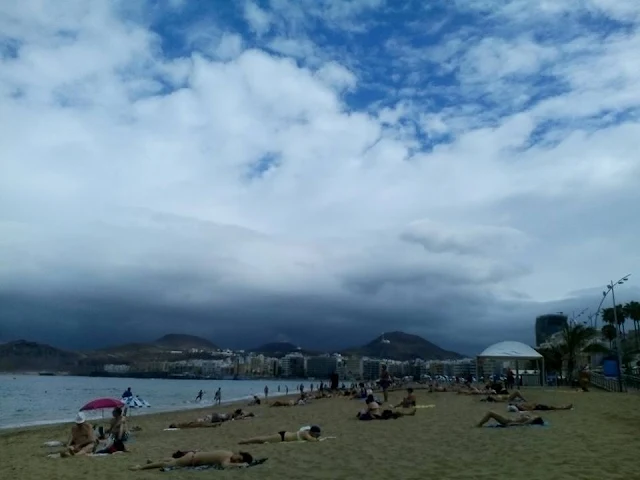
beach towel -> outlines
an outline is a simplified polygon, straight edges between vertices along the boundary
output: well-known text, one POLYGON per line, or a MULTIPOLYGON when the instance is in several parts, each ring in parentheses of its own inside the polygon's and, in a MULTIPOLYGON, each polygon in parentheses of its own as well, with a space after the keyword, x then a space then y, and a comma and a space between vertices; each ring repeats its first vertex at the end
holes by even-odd
POLYGON ((43 446, 52 448, 53 447, 60 447, 64 446, 63 442, 59 441, 48 441, 43 443, 43 446))
MULTIPOLYGON (((178 470, 192 470, 196 471, 207 470, 225 470, 225 467, 218 465, 205 465, 201 466, 192 466, 182 467, 178 466, 164 467, 160 469, 163 472, 178 470)), ((259 459, 254 459, 246 468, 257 466, 262 464, 266 462, 268 458, 261 458, 259 459)))
MULTIPOLYGON (((550 426, 548 422, 546 421, 545 420, 544 424, 532 424, 518 425, 514 425, 514 427, 548 427, 550 426)), ((512 427, 507 427, 498 423, 494 423, 496 424, 491 424, 483 426, 486 428, 510 428, 512 427)))
POLYGON ((420 409, 429 408, 433 408, 437 405, 433 404, 427 404, 423 405, 416 405, 415 408, 420 409))

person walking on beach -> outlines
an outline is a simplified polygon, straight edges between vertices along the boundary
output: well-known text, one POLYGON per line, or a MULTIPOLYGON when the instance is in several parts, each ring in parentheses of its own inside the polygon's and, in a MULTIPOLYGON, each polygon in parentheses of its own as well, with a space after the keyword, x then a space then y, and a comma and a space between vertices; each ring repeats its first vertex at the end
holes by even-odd
POLYGON ((285 386, 285 392, 287 396, 289 394, 289 390, 288 386, 285 386))
POLYGON ((386 365, 382 365, 381 373, 380 376, 379 383, 383 391, 383 397, 386 404, 388 401, 388 388, 391 386, 392 382, 391 376, 388 370, 386 365))
POLYGON ((314 388, 314 386, 312 382, 310 385, 310 392, 313 392, 314 388))
POLYGON ((221 388, 219 387, 216 391, 214 395, 214 403, 218 405, 222 404, 221 403, 221 388))
POLYGON ((200 390, 196 398, 195 399, 196 402, 198 402, 202 400, 204 392, 202 391, 204 390, 200 390))
POLYGON ((280 393, 281 389, 280 385, 278 385, 277 389, 278 393, 280 393))
POLYGON ((268 399, 268 396, 269 390, 268 386, 265 385, 264 390, 264 395, 265 399, 268 399))

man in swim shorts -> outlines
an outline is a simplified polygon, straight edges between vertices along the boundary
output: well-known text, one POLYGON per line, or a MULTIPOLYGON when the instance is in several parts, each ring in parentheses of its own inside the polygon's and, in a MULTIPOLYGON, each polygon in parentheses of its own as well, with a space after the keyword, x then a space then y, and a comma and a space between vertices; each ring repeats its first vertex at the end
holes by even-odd
POLYGON ((531 411, 547 411, 568 410, 572 409, 574 405, 570 404, 559 406, 555 406, 543 404, 525 403, 518 403, 516 404, 510 404, 509 409, 514 412, 513 407, 518 411, 522 412, 531 411))
POLYGON ((208 452, 177 452, 174 456, 175 458, 168 459, 157 462, 152 462, 145 465, 138 465, 130 467, 130 471, 158 469, 169 467, 189 467, 215 465, 225 468, 242 467, 248 467, 253 461, 252 455, 246 452, 236 452, 221 450, 208 452))

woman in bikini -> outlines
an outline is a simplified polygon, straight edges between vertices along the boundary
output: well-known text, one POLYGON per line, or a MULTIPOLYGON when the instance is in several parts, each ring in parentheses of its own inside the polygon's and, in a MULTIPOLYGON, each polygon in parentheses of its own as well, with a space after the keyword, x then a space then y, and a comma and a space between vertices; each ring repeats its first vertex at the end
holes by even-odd
POLYGON ((525 414, 520 414, 513 418, 506 417, 492 411, 489 411, 476 426, 479 427, 483 427, 488 421, 494 419, 501 427, 508 427, 532 425, 544 425, 544 420, 539 416, 533 416, 525 414))
POLYGON ((303 441, 316 442, 318 441, 321 434, 321 430, 319 426, 314 425, 307 430, 300 430, 296 432, 281 431, 276 434, 256 437, 240 441, 239 444, 259 444, 270 443, 293 442, 303 441))
POLYGON ((197 452, 193 451, 187 452, 176 452, 173 458, 164 460, 157 462, 152 462, 145 465, 138 465, 130 467, 130 471, 158 469, 169 467, 189 467, 215 465, 225 468, 240 467, 248 467, 253 461, 252 455, 246 452, 235 452, 219 450, 208 452, 197 452))

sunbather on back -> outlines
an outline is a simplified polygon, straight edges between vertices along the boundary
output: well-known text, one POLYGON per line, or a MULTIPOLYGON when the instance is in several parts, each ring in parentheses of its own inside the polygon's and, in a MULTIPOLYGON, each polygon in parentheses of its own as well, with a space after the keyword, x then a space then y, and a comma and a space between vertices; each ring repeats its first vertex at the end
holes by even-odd
POLYGON ((253 456, 246 452, 239 452, 237 453, 229 451, 219 450, 208 452, 181 452, 177 457, 174 453, 174 458, 163 460, 162 461, 149 463, 145 465, 137 465, 130 468, 130 470, 140 470, 159 469, 169 467, 190 467, 211 465, 215 465, 226 468, 237 467, 246 467, 253 462, 253 456))
POLYGON ((543 404, 527 403, 518 403, 509 405, 509 407, 515 407, 519 411, 523 412, 530 411, 548 411, 565 410, 569 410, 573 408, 573 404, 569 404, 560 406, 555 406, 543 404))
POLYGON ((544 425, 544 420, 539 416, 534 416, 526 414, 519 414, 512 418, 503 416, 490 410, 481 420, 477 425, 477 427, 481 427, 491 420, 495 420, 500 426, 505 427, 532 425, 544 425))

